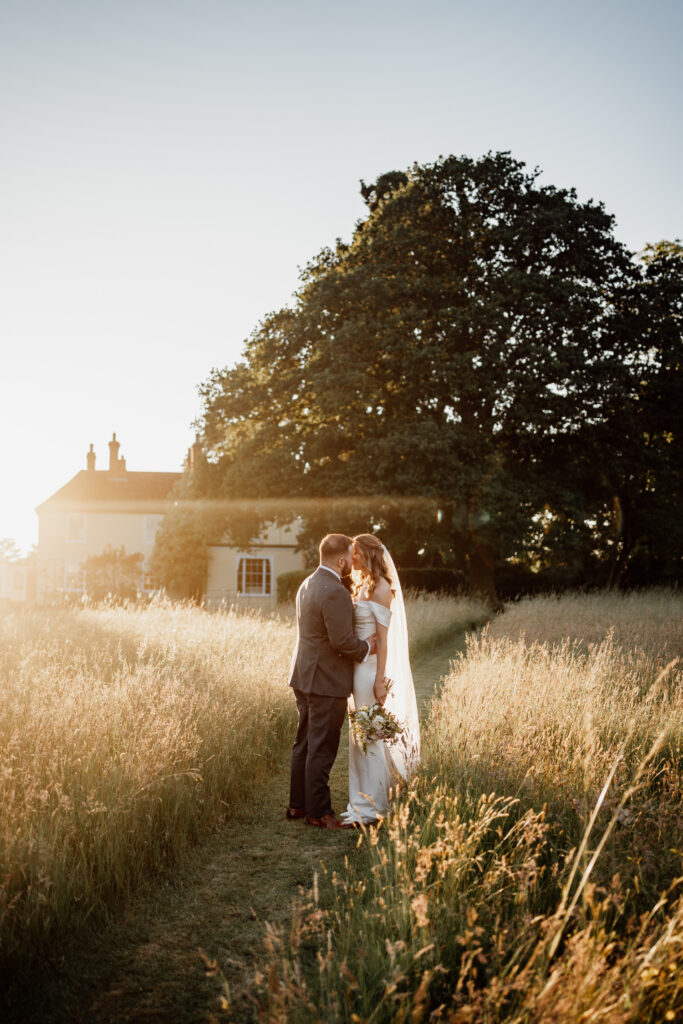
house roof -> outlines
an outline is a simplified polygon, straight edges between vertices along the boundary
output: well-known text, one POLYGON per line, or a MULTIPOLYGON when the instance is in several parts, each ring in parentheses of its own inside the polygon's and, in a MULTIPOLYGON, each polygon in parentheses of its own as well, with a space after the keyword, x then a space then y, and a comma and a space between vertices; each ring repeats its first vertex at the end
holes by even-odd
POLYGON ((133 504, 139 507, 148 503, 157 505, 167 499, 174 485, 181 477, 182 473, 156 472, 134 472, 126 471, 116 474, 109 471, 81 470, 71 480, 37 507, 35 511, 52 510, 88 506, 119 506, 133 504))

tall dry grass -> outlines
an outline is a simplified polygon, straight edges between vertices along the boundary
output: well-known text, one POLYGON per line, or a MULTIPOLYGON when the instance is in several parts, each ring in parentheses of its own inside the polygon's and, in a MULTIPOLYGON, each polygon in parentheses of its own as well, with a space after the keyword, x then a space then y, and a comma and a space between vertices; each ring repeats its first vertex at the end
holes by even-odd
MULTIPOLYGON (((179 858, 185 849, 228 816, 235 801, 243 801, 276 770, 286 768, 297 712, 286 679, 296 632, 293 615, 226 612, 210 614, 195 606, 158 602, 150 606, 106 607, 0 613, 0 970, 23 968, 113 905, 151 873, 179 858)), ((412 597, 407 603, 412 638, 419 647, 435 632, 468 622, 473 610, 468 603, 412 597)))
POLYGON ((601 642, 611 635, 616 646, 628 652, 644 651, 652 656, 658 665, 662 665, 683 653, 683 597, 678 591, 662 588, 645 592, 599 592, 586 594, 570 593, 555 597, 525 598, 507 605, 503 614, 492 621, 489 631, 491 639, 523 639, 527 645, 537 641, 547 646, 570 640, 586 651, 589 645, 601 642))
POLYGON ((269 1021, 510 1021, 657 1021, 681 1019, 683 1012, 683 758, 683 680, 678 656, 683 603, 677 594, 540 598, 513 605, 457 658, 438 698, 432 702, 425 737, 423 766, 411 790, 397 799, 382 829, 360 835, 358 851, 318 894, 318 885, 299 903, 290 929, 268 931, 268 968, 259 978, 262 1019, 269 1021))
POLYGON ((59 936, 75 930, 115 899, 129 892, 145 875, 174 860, 207 829, 212 827, 282 758, 292 732, 293 708, 285 683, 294 632, 289 624, 255 615, 208 615, 195 607, 160 604, 147 609, 121 608, 5 614, 0 620, 0 940, 3 965, 17 967, 40 955, 59 936))
POLYGON ((480 600, 464 596, 450 596, 442 594, 430 594, 408 590, 405 595, 406 616, 408 621, 411 656, 415 658, 452 638, 460 635, 464 632, 473 630, 487 622, 491 614, 489 606, 480 600))

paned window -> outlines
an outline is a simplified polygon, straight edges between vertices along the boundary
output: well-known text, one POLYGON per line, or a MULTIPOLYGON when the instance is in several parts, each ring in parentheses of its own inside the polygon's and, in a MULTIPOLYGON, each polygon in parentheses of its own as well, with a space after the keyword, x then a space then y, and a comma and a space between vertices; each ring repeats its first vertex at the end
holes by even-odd
POLYGON ((272 580, 271 559, 259 557, 241 557, 238 562, 237 583, 238 594, 253 595, 270 595, 272 591, 272 580))
POLYGON ((73 543, 83 543, 86 539, 86 518, 85 513, 68 513, 66 519, 66 541, 73 543))

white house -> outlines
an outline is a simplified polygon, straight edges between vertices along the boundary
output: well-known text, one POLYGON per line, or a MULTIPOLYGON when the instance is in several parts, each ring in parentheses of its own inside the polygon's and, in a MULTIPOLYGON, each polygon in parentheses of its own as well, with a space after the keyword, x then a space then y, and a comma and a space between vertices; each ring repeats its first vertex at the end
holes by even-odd
POLYGON ((32 598, 31 576, 32 564, 28 558, 18 558, 13 560, 0 560, 0 601, 5 601, 24 604, 32 598))
POLYGON ((295 550, 300 523, 296 521, 286 527, 269 527, 249 549, 241 550, 226 544, 214 545, 209 548, 209 564, 205 599, 207 606, 212 607, 223 603, 263 607, 273 606, 277 600, 276 580, 279 575, 292 571, 304 569, 303 554, 295 550))
POLYGON ((157 589, 146 564, 153 549, 156 532, 165 512, 170 491, 181 477, 181 473, 147 472, 132 472, 127 469, 125 459, 119 456, 119 444, 114 433, 109 445, 110 454, 108 470, 96 470, 96 457, 92 444, 86 458, 87 468, 81 471, 36 509, 39 519, 39 534, 37 564, 37 601, 42 602, 61 595, 77 595, 85 591, 85 562, 88 556, 101 554, 108 546, 125 549, 127 554, 141 553, 143 557, 139 589, 144 593, 157 589))
MULTIPOLYGON (((150 572, 148 562, 153 550, 156 532, 168 507, 170 493, 183 474, 160 472, 134 472, 127 469, 126 460, 119 456, 119 444, 114 433, 109 445, 109 467, 104 470, 96 470, 96 455, 91 444, 86 457, 86 467, 36 509, 39 519, 39 536, 37 560, 37 601, 44 602, 67 596, 76 597, 86 590, 85 564, 87 557, 101 554, 108 547, 125 549, 127 555, 139 553, 143 556, 139 585, 140 592, 148 595, 159 588, 150 572)), ((213 545, 209 550, 209 565, 205 600, 210 608, 224 603, 261 607, 275 605, 277 598, 276 579, 281 573, 303 568, 303 556, 295 551, 298 523, 285 527, 268 529, 249 550, 241 550, 226 544, 213 545)), ((190 470, 199 448, 197 441, 188 454, 185 469, 190 470)))

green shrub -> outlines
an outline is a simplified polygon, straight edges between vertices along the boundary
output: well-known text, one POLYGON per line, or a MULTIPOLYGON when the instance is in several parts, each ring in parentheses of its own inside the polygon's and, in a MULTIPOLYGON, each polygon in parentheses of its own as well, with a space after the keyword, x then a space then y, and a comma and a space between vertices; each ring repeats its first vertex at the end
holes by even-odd
POLYGON ((277 576, 277 597, 278 603, 286 603, 294 601, 299 587, 303 581, 310 573, 306 571, 298 570, 294 570, 277 576))
POLYGON ((495 574, 496 589, 500 598, 506 601, 523 597, 551 593, 559 593, 582 586, 588 588, 598 585, 604 581, 594 580, 579 571, 566 566, 555 566, 536 572, 521 564, 503 564, 496 567, 495 574))
POLYGON ((455 569, 445 568, 408 568, 399 569, 399 576, 403 589, 412 589, 435 593, 439 592, 450 593, 462 593, 466 588, 466 578, 463 572, 455 569))

